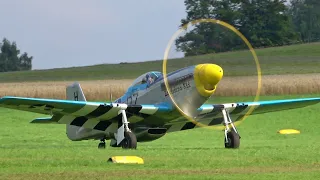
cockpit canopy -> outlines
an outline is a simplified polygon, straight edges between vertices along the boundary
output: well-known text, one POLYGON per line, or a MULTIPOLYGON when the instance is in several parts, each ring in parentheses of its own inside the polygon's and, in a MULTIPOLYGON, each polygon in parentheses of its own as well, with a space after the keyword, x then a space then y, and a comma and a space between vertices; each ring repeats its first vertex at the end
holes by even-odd
POLYGON ((162 76, 162 73, 157 71, 150 71, 152 72, 148 72, 140 76, 133 82, 131 86, 134 86, 142 84, 151 84, 155 81, 160 77, 162 76))

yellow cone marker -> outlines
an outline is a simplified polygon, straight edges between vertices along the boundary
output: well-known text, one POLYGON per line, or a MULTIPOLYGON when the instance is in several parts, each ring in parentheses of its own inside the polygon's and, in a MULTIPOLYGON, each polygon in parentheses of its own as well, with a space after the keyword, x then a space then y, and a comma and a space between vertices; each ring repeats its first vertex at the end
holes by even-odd
POLYGON ((110 158, 109 158, 108 162, 116 163, 127 164, 144 164, 144 160, 142 158, 135 156, 114 156, 110 158))
POLYGON ((278 133, 283 134, 300 134, 300 131, 293 129, 283 129, 279 131, 278 132, 278 133))

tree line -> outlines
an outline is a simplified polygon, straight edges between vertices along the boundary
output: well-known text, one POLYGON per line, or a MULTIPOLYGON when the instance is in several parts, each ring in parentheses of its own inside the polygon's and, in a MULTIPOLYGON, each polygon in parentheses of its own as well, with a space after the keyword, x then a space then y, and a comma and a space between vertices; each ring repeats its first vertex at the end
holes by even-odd
POLYGON ((30 58, 26 52, 25 52, 20 55, 20 51, 17 47, 17 44, 14 42, 11 43, 10 41, 5 38, 4 38, 0 44, 0 50, 1 48, 0 57, 0 72, 17 71, 27 70, 31 70, 32 68, 32 61, 33 57, 31 55, 30 58))
MULTIPOLYGON (((216 19, 224 21, 232 25, 244 35, 250 42, 254 48, 277 46, 281 46, 301 42, 311 42, 320 40, 320 1, 318 0, 228 0, 184 0, 187 17, 181 20, 181 26, 197 19, 216 19)), ((224 27, 210 23, 197 23, 192 29, 187 31, 184 35, 176 39, 175 43, 178 51, 184 52, 185 56, 189 56, 212 53, 229 51, 243 49, 247 48, 240 38, 234 33, 224 27)))

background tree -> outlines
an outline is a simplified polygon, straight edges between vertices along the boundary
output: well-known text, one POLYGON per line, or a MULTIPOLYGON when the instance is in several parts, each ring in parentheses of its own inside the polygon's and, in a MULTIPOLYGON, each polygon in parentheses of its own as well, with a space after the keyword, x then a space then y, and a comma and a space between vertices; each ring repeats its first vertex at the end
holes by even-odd
MULTIPOLYGON (((245 35, 247 39, 251 42, 254 47, 262 47, 289 44, 297 39, 297 36, 291 24, 291 19, 288 13, 288 8, 285 4, 285 0, 211 0, 185 0, 187 16, 186 18, 181 20, 181 26, 193 20, 203 18, 212 18, 224 21, 232 25, 245 35)), ((238 36, 221 26, 208 23, 201 23, 196 25, 183 36, 179 37, 176 41, 177 50, 184 52, 186 56, 228 51, 238 49, 247 48, 238 36)))
POLYGON ((318 41, 320 38, 320 1, 318 0, 291 0, 291 3, 289 12, 292 19, 292 22, 296 32, 297 32, 303 42, 307 42, 318 41))
POLYGON ((5 37, 0 45, 1 52, 0 53, 0 72, 16 71, 27 70, 31 70, 32 66, 32 61, 33 57, 31 55, 30 58, 26 52, 19 56, 20 52, 20 51, 17 47, 16 43, 15 42, 11 43, 5 37))
MULTIPOLYGON (((184 35, 179 37, 176 41, 176 46, 179 51, 185 52, 186 57, 187 56, 211 53, 217 52, 221 52, 231 50, 236 48, 230 45, 237 44, 235 35, 224 28, 224 27, 210 23, 200 23, 195 25, 195 27, 184 35), (228 47, 224 45, 229 44, 228 47)), ((239 14, 235 5, 228 0, 224 1, 212 0, 185 0, 185 3, 187 15, 186 19, 181 19, 181 26, 182 26, 194 20, 199 19, 217 19, 225 21, 230 23, 231 22, 235 23, 239 14)))
POLYGON ((287 12, 288 8, 285 4, 286 0, 242 0, 241 7, 241 14, 242 16, 240 21, 241 25, 239 29, 249 40, 255 47, 260 47, 279 46, 292 43, 292 42, 297 40, 297 36, 291 24, 290 17, 287 12))

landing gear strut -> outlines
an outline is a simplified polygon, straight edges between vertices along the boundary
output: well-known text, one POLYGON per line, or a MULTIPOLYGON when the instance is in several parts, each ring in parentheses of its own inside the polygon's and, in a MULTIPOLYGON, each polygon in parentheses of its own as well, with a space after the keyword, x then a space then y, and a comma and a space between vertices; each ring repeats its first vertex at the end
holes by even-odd
MULTIPOLYGON (((121 113, 122 115, 122 119, 118 121, 118 129, 116 133, 114 133, 114 139, 111 139, 110 144, 111 147, 121 147, 124 149, 136 149, 137 147, 137 142, 136 135, 132 132, 131 131, 128 125, 129 123, 127 119, 126 113, 125 110, 121 110, 120 109, 119 114, 121 113)), ((98 146, 99 149, 104 149, 105 147, 105 138, 102 138, 98 146)))
POLYGON ((225 130, 224 129, 225 138, 224 143, 225 141, 225 148, 239 148, 240 144, 240 136, 233 122, 232 121, 228 112, 226 109, 222 109, 222 112, 224 120, 225 130), (231 124, 231 128, 229 127, 231 124))
POLYGON ((122 121, 119 121, 118 126, 119 127, 115 137, 116 137, 117 145, 119 145, 124 149, 136 149, 137 147, 137 140, 135 134, 131 132, 128 125, 129 123, 127 119, 127 118, 125 110, 120 110, 120 112, 118 112, 122 114, 122 121))

